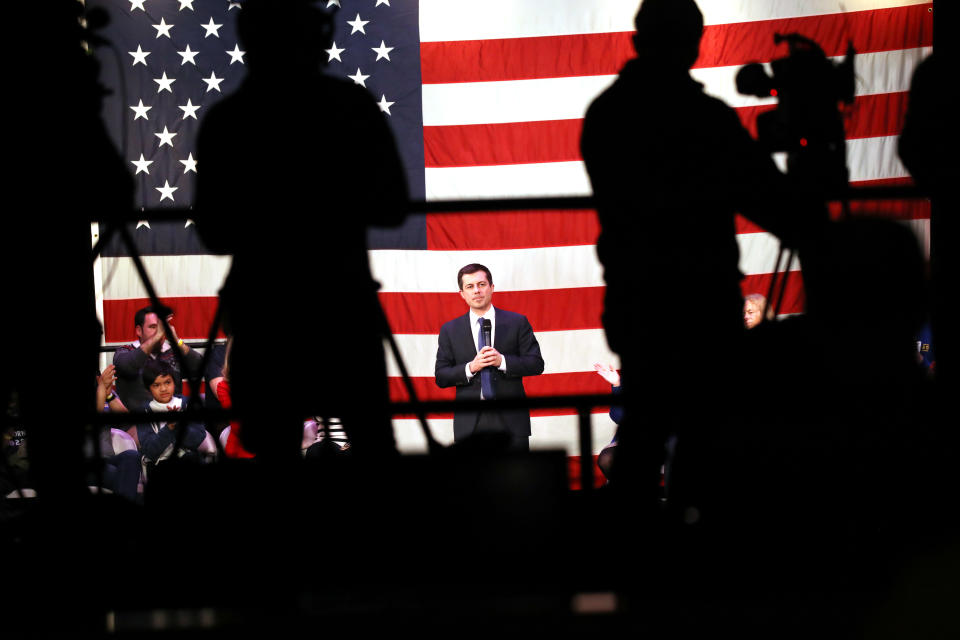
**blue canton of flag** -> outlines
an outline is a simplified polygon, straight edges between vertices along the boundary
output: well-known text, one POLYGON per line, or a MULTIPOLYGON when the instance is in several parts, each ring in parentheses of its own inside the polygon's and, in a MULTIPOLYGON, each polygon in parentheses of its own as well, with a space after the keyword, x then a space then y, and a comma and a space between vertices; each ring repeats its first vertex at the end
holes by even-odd
MULTIPOLYGON (((110 92, 104 103, 104 119, 112 138, 134 176, 137 187, 135 206, 141 210, 192 206, 197 172, 203 170, 196 156, 195 139, 206 112, 215 102, 240 87, 245 75, 246 54, 237 36, 236 20, 243 3, 224 0, 89 0, 86 6, 106 9, 112 19, 101 34, 114 45, 97 50, 101 63, 101 80, 110 92)), ((315 3, 335 14, 334 44, 327 52, 329 74, 347 78, 369 90, 390 123, 407 173, 412 200, 424 199, 424 157, 417 0, 328 0, 315 3)), ((198 254, 205 252, 188 219, 185 223, 160 223, 141 220, 134 230, 138 247, 144 255, 198 254)), ((399 230, 372 230, 369 241, 374 248, 399 247, 426 248, 424 216, 414 216, 399 230)), ((283 117, 283 95, 277 95, 277 111, 257 126, 269 126, 270 117, 283 117)), ((127 255, 125 248, 116 240, 105 251, 105 255, 127 255)), ((318 162, 335 162, 336 150, 318 151, 318 162)), ((330 118, 335 127, 335 114, 325 114, 319 106, 317 118, 330 118)))
POLYGON ((192 203, 196 176, 198 169, 194 144, 199 125, 210 106, 240 85, 244 74, 245 54, 237 40, 234 17, 241 5, 236 2, 213 0, 88 0, 87 7, 101 7, 109 12, 110 22, 101 34, 114 46, 100 48, 101 81, 111 92, 104 105, 104 119, 114 141, 134 175, 137 187, 136 206, 140 208, 187 207, 192 203))

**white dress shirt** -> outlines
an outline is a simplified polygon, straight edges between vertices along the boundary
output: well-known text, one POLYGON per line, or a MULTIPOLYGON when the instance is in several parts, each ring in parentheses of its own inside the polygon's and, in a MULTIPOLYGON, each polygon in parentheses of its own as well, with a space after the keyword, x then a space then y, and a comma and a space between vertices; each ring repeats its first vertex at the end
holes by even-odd
MULTIPOLYGON (((485 318, 490 320, 491 324, 491 344, 486 346, 494 346, 495 342, 496 328, 496 315, 495 308, 491 305, 490 309, 483 315, 478 315, 471 309, 469 313, 471 328, 471 332, 475 347, 479 353, 479 343, 478 336, 480 329, 479 320, 485 318)), ((506 364, 506 358, 501 353, 501 362, 498 369, 505 373, 507 369, 506 364)), ((470 371, 470 363, 467 363, 465 368, 467 380, 469 380, 477 374, 470 371)))

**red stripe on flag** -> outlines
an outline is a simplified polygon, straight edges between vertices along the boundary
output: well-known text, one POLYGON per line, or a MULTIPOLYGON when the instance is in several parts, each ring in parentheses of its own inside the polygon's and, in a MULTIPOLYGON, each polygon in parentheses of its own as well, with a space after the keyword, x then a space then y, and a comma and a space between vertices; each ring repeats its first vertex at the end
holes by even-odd
MULTIPOLYGON (((174 297, 161 299, 162 302, 174 311, 174 326, 178 335, 185 340, 204 340, 208 337, 210 326, 214 319, 218 302, 218 297, 174 297)), ((134 316, 138 310, 150 305, 149 298, 139 298, 135 299, 124 299, 104 300, 103 306, 104 310, 105 342, 131 342, 137 339, 134 329, 134 316)), ((221 331, 219 337, 224 337, 221 331)))
MULTIPOLYGON (((525 314, 536 331, 574 330, 602 328, 601 315, 603 305, 604 287, 577 288, 496 292, 496 306, 525 314), (561 308, 564 313, 556 313, 561 308)), ((444 323, 467 312, 466 304, 457 292, 446 293, 396 292, 379 292, 380 300, 395 334, 437 334, 444 323)))
MULTIPOLYGON (((929 199, 923 198, 888 200, 852 200, 850 204, 851 214, 855 215, 872 216, 903 220, 911 220, 930 219, 931 204, 929 199)), ((910 186, 914 184, 913 179, 909 177, 903 177, 853 182, 850 186, 857 187, 879 187, 910 186)), ((834 202, 830 204, 830 214, 836 218, 841 214, 841 203, 834 202)))
POLYGON ((594 210, 574 210, 562 211, 544 210, 540 211, 516 211, 481 213, 429 214, 426 221, 427 245, 430 250, 455 250, 516 249, 538 247, 587 245, 595 243, 600 229, 594 210), (477 229, 483 229, 483 233, 478 233, 477 229))
MULTIPOLYGON (((853 216, 874 217, 898 220, 921 220, 930 218, 931 205, 929 199, 911 199, 909 200, 859 200, 850 202, 850 214, 853 216)), ((838 219, 842 214, 842 205, 838 202, 831 202, 829 208, 832 219, 838 219)))
POLYGON ((763 232, 767 231, 755 223, 738 214, 735 217, 735 226, 737 234, 744 234, 751 233, 763 232))
MULTIPOLYGON (((562 395, 575 395, 604 394, 610 393, 610 385, 597 374, 592 372, 581 372, 546 374, 524 378, 525 391, 529 397, 540 397, 562 395)), ((455 388, 438 388, 433 377, 411 377, 418 400, 426 401, 455 400, 455 388)), ((405 402, 410 400, 403 379, 397 377, 388 378, 391 402, 405 402)), ((555 409, 531 409, 531 416, 577 415, 574 408, 557 408, 555 409)), ((608 413, 609 406, 593 407, 592 413, 608 413)), ((452 418, 452 413, 429 414, 434 418, 452 418)))
MULTIPOLYGON (((591 245, 596 243, 600 228, 594 211, 519 211, 457 214, 427 214, 427 242, 429 250, 477 250, 518 249, 542 247, 591 245), (477 228, 484 228, 482 235, 475 232, 477 228)), ((738 215, 736 219, 736 234, 761 232, 766 231, 754 223, 738 215)))
POLYGON ((421 76, 424 84, 441 83, 494 81, 615 74, 634 53, 629 32, 607 33, 483 40, 421 43, 421 76))
MULTIPOLYGON (((846 139, 852 139, 896 135, 902 130, 909 95, 906 91, 893 93, 875 94, 856 97, 853 104, 848 107, 845 116, 846 139)), ((770 104, 751 107, 742 107, 735 109, 743 125, 753 137, 757 137, 757 116, 762 113, 773 110, 776 105, 770 104)))
MULTIPOLYGON (((520 312, 527 316, 535 331, 603 329, 601 318, 605 287, 585 287, 564 289, 497 292, 497 305, 520 312), (563 314, 556 313, 556 309, 565 309, 563 314)), ((395 334, 437 334, 443 323, 466 312, 467 308, 458 293, 381 293, 380 299, 395 334)), ((782 313, 798 313, 803 311, 803 286, 799 270, 789 273, 782 313)), ((743 293, 767 293, 771 274, 753 274, 745 277, 741 283, 743 293)))
MULTIPOLYGON (((536 332, 545 331, 594 330, 603 328, 601 318, 604 300, 605 287, 574 288, 496 292, 496 305, 525 314, 536 332), (563 313, 557 313, 556 309, 563 309, 563 313)), ((380 292, 380 299, 388 317, 392 331, 396 334, 436 335, 444 323, 467 312, 467 308, 458 293, 380 292)), ((782 313, 798 313, 803 311, 803 287, 800 271, 790 271, 782 313)), ((741 283, 743 293, 767 293, 771 276, 767 273, 746 276, 741 283)))
MULTIPOLYGON (((421 43, 421 72, 424 84, 493 81, 617 74, 625 62, 634 55, 631 32, 444 42, 421 43)), ((829 56, 843 56, 850 39, 859 53, 931 46, 933 17, 929 4, 794 18, 706 26, 695 67, 711 67, 737 65, 753 61, 768 61, 786 55, 786 45, 774 45, 773 34, 798 32, 818 42, 829 56)))
POLYGON ((425 167, 473 166, 547 162, 574 161, 580 159, 579 143, 583 124, 582 119, 492 124, 441 126, 424 126, 425 167))
MULTIPOLYGON (((481 166, 572 161, 581 159, 579 145, 583 119, 471 125, 424 126, 425 167, 481 166)), ((892 93, 858 96, 848 110, 846 120, 846 137, 850 139, 894 135, 901 131, 908 100, 907 92, 892 93)), ((774 104, 751 107, 741 107, 736 109, 743 125, 755 138, 757 115, 775 108, 774 104)))

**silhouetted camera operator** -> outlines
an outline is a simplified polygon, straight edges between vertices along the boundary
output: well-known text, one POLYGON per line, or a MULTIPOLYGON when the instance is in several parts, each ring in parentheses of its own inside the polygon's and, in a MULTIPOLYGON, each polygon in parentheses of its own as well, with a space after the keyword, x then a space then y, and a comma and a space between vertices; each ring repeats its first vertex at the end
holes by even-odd
POLYGON ((637 57, 627 62, 615 83, 593 102, 586 116, 581 146, 596 198, 601 229, 597 251, 605 270, 606 290, 604 324, 609 344, 622 358, 628 417, 637 426, 621 429, 619 460, 631 486, 652 504, 655 500, 666 437, 679 432, 677 459, 678 480, 684 467, 702 470, 715 466, 730 438, 722 438, 735 390, 737 353, 744 329, 734 214, 738 211, 794 246, 801 241, 803 204, 768 155, 747 133, 733 109, 706 94, 688 72, 698 57, 704 17, 693 0, 644 0, 637 14, 634 41, 637 57), (634 393, 646 399, 641 406, 634 393), (673 301, 665 310, 663 300, 673 301))

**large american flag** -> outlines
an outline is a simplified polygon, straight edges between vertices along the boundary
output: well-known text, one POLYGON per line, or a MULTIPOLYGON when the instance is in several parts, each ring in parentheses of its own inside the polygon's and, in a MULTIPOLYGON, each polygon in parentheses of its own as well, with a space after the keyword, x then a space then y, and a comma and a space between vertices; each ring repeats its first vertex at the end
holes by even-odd
MULTIPOLYGON (((415 199, 434 200, 591 194, 578 146, 582 118, 591 100, 610 84, 632 52, 631 31, 639 0, 332 0, 318 4, 336 12, 335 45, 328 51, 329 73, 350 78, 368 88, 395 132, 415 199)), ((528 315, 539 339, 546 364, 545 374, 525 381, 529 394, 602 393, 610 389, 592 370, 593 362, 618 362, 606 345, 600 321, 604 283, 593 245, 599 228, 591 210, 416 215, 402 229, 372 232, 369 257, 375 277, 383 284, 380 296, 421 399, 453 399, 453 389, 437 389, 432 377, 440 325, 467 310, 457 294, 455 274, 464 263, 481 262, 492 270, 496 287, 494 305, 528 315)), ((101 47, 104 81, 112 91, 103 116, 138 183, 137 202, 145 220, 131 226, 158 293, 176 312, 176 324, 182 338, 205 338, 230 258, 207 255, 188 219, 177 223, 150 221, 150 210, 191 205, 197 172, 194 138, 210 106, 242 83, 245 61, 233 22, 243 3, 224 0, 88 0, 88 6, 107 6, 113 19, 105 31, 120 59, 101 47)), ((849 170, 855 185, 902 184, 910 180, 895 151, 913 71, 932 46, 932 2, 916 0, 698 0, 706 22, 700 57, 691 73, 711 93, 736 108, 748 129, 773 100, 739 96, 733 82, 740 64, 769 61, 787 53, 773 43, 773 32, 799 32, 819 42, 830 56, 842 56, 850 39, 856 48, 856 100, 847 117, 849 170)), ((106 345, 131 341, 133 312, 148 302, 126 250, 113 242, 96 266, 106 345)), ((772 236, 742 220, 737 228, 745 293, 767 291, 778 245, 772 236)), ((533 412, 533 448, 562 447, 577 455, 576 417, 568 410, 533 412)), ((922 242, 929 242, 929 208, 923 203, 900 203, 888 208, 914 226, 922 242)), ((802 312, 804 295, 797 263, 789 265, 783 313, 802 312)), ((414 420, 397 419, 396 432, 402 451, 423 451, 426 445, 414 420)), ((594 453, 610 440, 615 428, 602 408, 594 414, 594 453)), ((431 417, 431 425, 441 443, 453 440, 450 415, 431 417)), ((389 361, 393 398, 406 399, 396 366, 389 361)), ((317 149, 318 164, 336 161, 337 149, 317 149)), ((276 108, 262 122, 284 117, 284 95, 277 95, 276 108)), ((337 127, 337 115, 318 107, 316 117, 337 127)), ((671 100, 650 87, 650 100, 671 100)), ((295 348, 296 332, 284 338, 295 348)), ((682 235, 663 242, 683 243, 682 235)))

